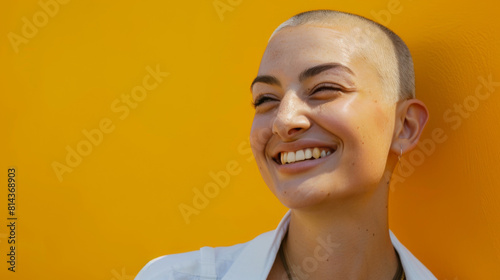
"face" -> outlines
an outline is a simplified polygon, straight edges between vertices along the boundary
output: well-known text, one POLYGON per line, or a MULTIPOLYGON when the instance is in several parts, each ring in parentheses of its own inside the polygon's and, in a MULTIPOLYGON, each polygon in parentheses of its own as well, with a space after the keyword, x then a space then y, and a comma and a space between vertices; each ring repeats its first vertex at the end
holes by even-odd
POLYGON ((300 208, 323 204, 329 205, 333 202, 368 195, 381 184, 381 179, 387 167, 387 160, 393 135, 396 107, 385 99, 381 81, 376 70, 349 35, 348 30, 308 26, 286 27, 274 35, 267 47, 262 59, 257 77, 252 86, 252 96, 256 109, 251 131, 250 140, 255 159, 266 184, 284 205, 290 208, 300 208))

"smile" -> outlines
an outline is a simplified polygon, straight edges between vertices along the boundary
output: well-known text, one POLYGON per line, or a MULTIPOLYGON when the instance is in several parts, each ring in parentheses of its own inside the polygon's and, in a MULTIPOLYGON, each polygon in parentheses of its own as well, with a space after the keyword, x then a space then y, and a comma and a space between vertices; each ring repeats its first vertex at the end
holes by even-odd
POLYGON ((337 149, 313 147, 315 148, 310 148, 302 149, 295 151, 285 152, 281 152, 274 158, 274 161, 281 165, 283 165, 302 161, 319 159, 327 156, 334 152, 337 149))

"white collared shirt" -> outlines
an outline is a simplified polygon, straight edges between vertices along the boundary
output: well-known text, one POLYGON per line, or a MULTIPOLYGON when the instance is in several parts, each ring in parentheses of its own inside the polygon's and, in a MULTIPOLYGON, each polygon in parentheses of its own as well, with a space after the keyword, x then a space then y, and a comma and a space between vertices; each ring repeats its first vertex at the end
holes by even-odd
MULTIPOLYGON (((204 247, 197 251, 163 256, 152 260, 144 266, 134 280, 209 280, 266 280, 273 265, 283 238, 287 230, 290 219, 290 211, 288 211, 276 229, 262 234, 248 242, 227 247, 204 247)), ((392 244, 398 252, 407 280, 430 280, 437 279, 411 252, 402 245, 391 231, 389 231, 392 244)))

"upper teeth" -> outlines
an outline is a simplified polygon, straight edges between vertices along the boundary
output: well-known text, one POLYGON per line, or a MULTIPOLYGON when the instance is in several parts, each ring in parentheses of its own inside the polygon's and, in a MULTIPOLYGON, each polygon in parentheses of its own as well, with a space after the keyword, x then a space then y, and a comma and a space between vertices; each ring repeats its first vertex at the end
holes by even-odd
POLYGON ((291 163, 304 160, 313 158, 316 159, 322 157, 324 157, 332 153, 331 152, 331 151, 327 149, 321 149, 316 147, 314 148, 308 148, 303 150, 299 150, 294 152, 281 152, 280 154, 281 164, 291 163))

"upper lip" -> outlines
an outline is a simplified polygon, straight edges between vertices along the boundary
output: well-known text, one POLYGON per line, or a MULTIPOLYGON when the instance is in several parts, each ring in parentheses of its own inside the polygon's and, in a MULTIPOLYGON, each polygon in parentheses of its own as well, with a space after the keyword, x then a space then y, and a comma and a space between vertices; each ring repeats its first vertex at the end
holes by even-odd
POLYGON ((297 140, 292 142, 284 142, 280 143, 271 149, 269 153, 274 160, 279 159, 280 153, 285 152, 293 152, 304 149, 317 147, 320 148, 327 148, 332 150, 332 152, 336 151, 339 145, 338 143, 334 142, 328 142, 312 139, 305 139, 301 140, 297 140))

